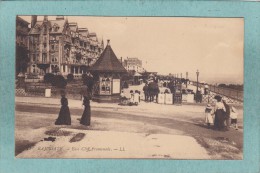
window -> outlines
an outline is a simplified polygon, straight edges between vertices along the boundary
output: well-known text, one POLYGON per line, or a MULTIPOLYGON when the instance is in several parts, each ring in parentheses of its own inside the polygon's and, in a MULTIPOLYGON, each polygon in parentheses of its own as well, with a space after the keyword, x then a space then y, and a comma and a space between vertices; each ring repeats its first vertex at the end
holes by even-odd
POLYGON ((101 83, 100 88, 100 94, 105 94, 103 95, 111 94, 111 87, 112 81, 111 83, 111 78, 107 77, 101 77, 100 80, 100 85, 101 83))
POLYGON ((36 61, 36 57, 37 58, 35 53, 34 55, 33 53, 32 58, 33 56, 32 61, 36 61))
POLYGON ((47 55, 48 54, 44 53, 42 55, 42 62, 47 62, 47 55))

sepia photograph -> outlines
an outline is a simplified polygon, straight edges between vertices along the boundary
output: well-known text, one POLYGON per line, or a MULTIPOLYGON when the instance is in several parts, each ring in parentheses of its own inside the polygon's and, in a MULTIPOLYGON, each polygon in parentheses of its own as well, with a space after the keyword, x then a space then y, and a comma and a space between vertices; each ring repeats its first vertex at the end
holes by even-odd
POLYGON ((15 155, 16 159, 29 158, 38 158, 69 159, 73 158, 90 159, 135 159, 210 160, 243 160, 243 124, 244 66, 244 18, 179 17, 138 17, 78 16, 16 15, 15 86, 15 155))

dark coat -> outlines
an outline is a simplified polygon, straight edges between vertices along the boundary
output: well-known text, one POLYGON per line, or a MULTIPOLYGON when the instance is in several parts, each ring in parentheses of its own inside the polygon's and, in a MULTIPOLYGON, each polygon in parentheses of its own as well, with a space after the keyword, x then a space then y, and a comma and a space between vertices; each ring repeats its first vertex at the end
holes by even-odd
POLYGON ((61 105, 62 105, 60 110, 59 115, 55 123, 55 125, 71 125, 71 120, 70 111, 68 106, 68 102, 67 98, 63 97, 61 99, 61 105))
POLYGON ((225 105, 226 112, 225 113, 225 117, 226 119, 230 118, 230 106, 224 101, 223 100, 224 107, 225 105))
POLYGON ((91 113, 90 102, 89 98, 85 97, 84 96, 83 105, 85 106, 80 122, 82 124, 88 126, 90 125, 91 117, 91 113))
POLYGON ((225 111, 222 109, 217 109, 215 113, 215 117, 214 124, 215 128, 216 128, 220 130, 224 128, 225 115, 225 111))
POLYGON ((145 85, 143 88, 144 93, 147 94, 148 94, 148 85, 145 85))

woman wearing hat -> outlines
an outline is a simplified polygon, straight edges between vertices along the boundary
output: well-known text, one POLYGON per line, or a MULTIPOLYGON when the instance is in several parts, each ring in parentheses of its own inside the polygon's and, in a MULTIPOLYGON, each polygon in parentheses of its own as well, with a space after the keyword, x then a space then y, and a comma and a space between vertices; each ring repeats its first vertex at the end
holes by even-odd
POLYGON ((70 111, 68 105, 68 101, 66 97, 65 96, 65 92, 63 89, 61 92, 61 107, 58 118, 57 119, 55 123, 55 125, 71 125, 71 120, 70 111))
POLYGON ((213 124, 213 119, 212 115, 213 113, 213 109, 211 105, 209 104, 208 103, 205 109, 205 125, 206 123, 209 129, 210 127, 210 125, 213 124))
POLYGON ((223 103, 222 101, 221 103, 222 97, 217 95, 218 96, 213 97, 217 100, 215 107, 214 108, 215 117, 214 121, 214 125, 215 129, 219 130, 223 130, 224 126, 225 116, 225 111, 226 113, 225 107, 223 103))
POLYGON ((91 90, 88 89, 88 87, 86 87, 85 94, 83 96, 84 99, 83 100, 84 110, 82 116, 80 120, 80 124, 87 126, 90 126, 91 122, 91 109, 90 105, 91 95, 91 90))

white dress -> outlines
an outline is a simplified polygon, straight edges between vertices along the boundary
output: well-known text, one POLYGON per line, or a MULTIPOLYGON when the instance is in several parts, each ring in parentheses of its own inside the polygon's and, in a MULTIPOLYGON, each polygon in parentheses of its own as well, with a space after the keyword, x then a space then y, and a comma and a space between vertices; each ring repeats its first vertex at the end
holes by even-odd
POLYGON ((213 115, 213 110, 209 111, 211 112, 205 112, 205 123, 207 124, 210 123, 208 124, 213 124, 213 118, 212 113, 213 115))
POLYGON ((139 103, 139 93, 134 93, 134 103, 139 103))

